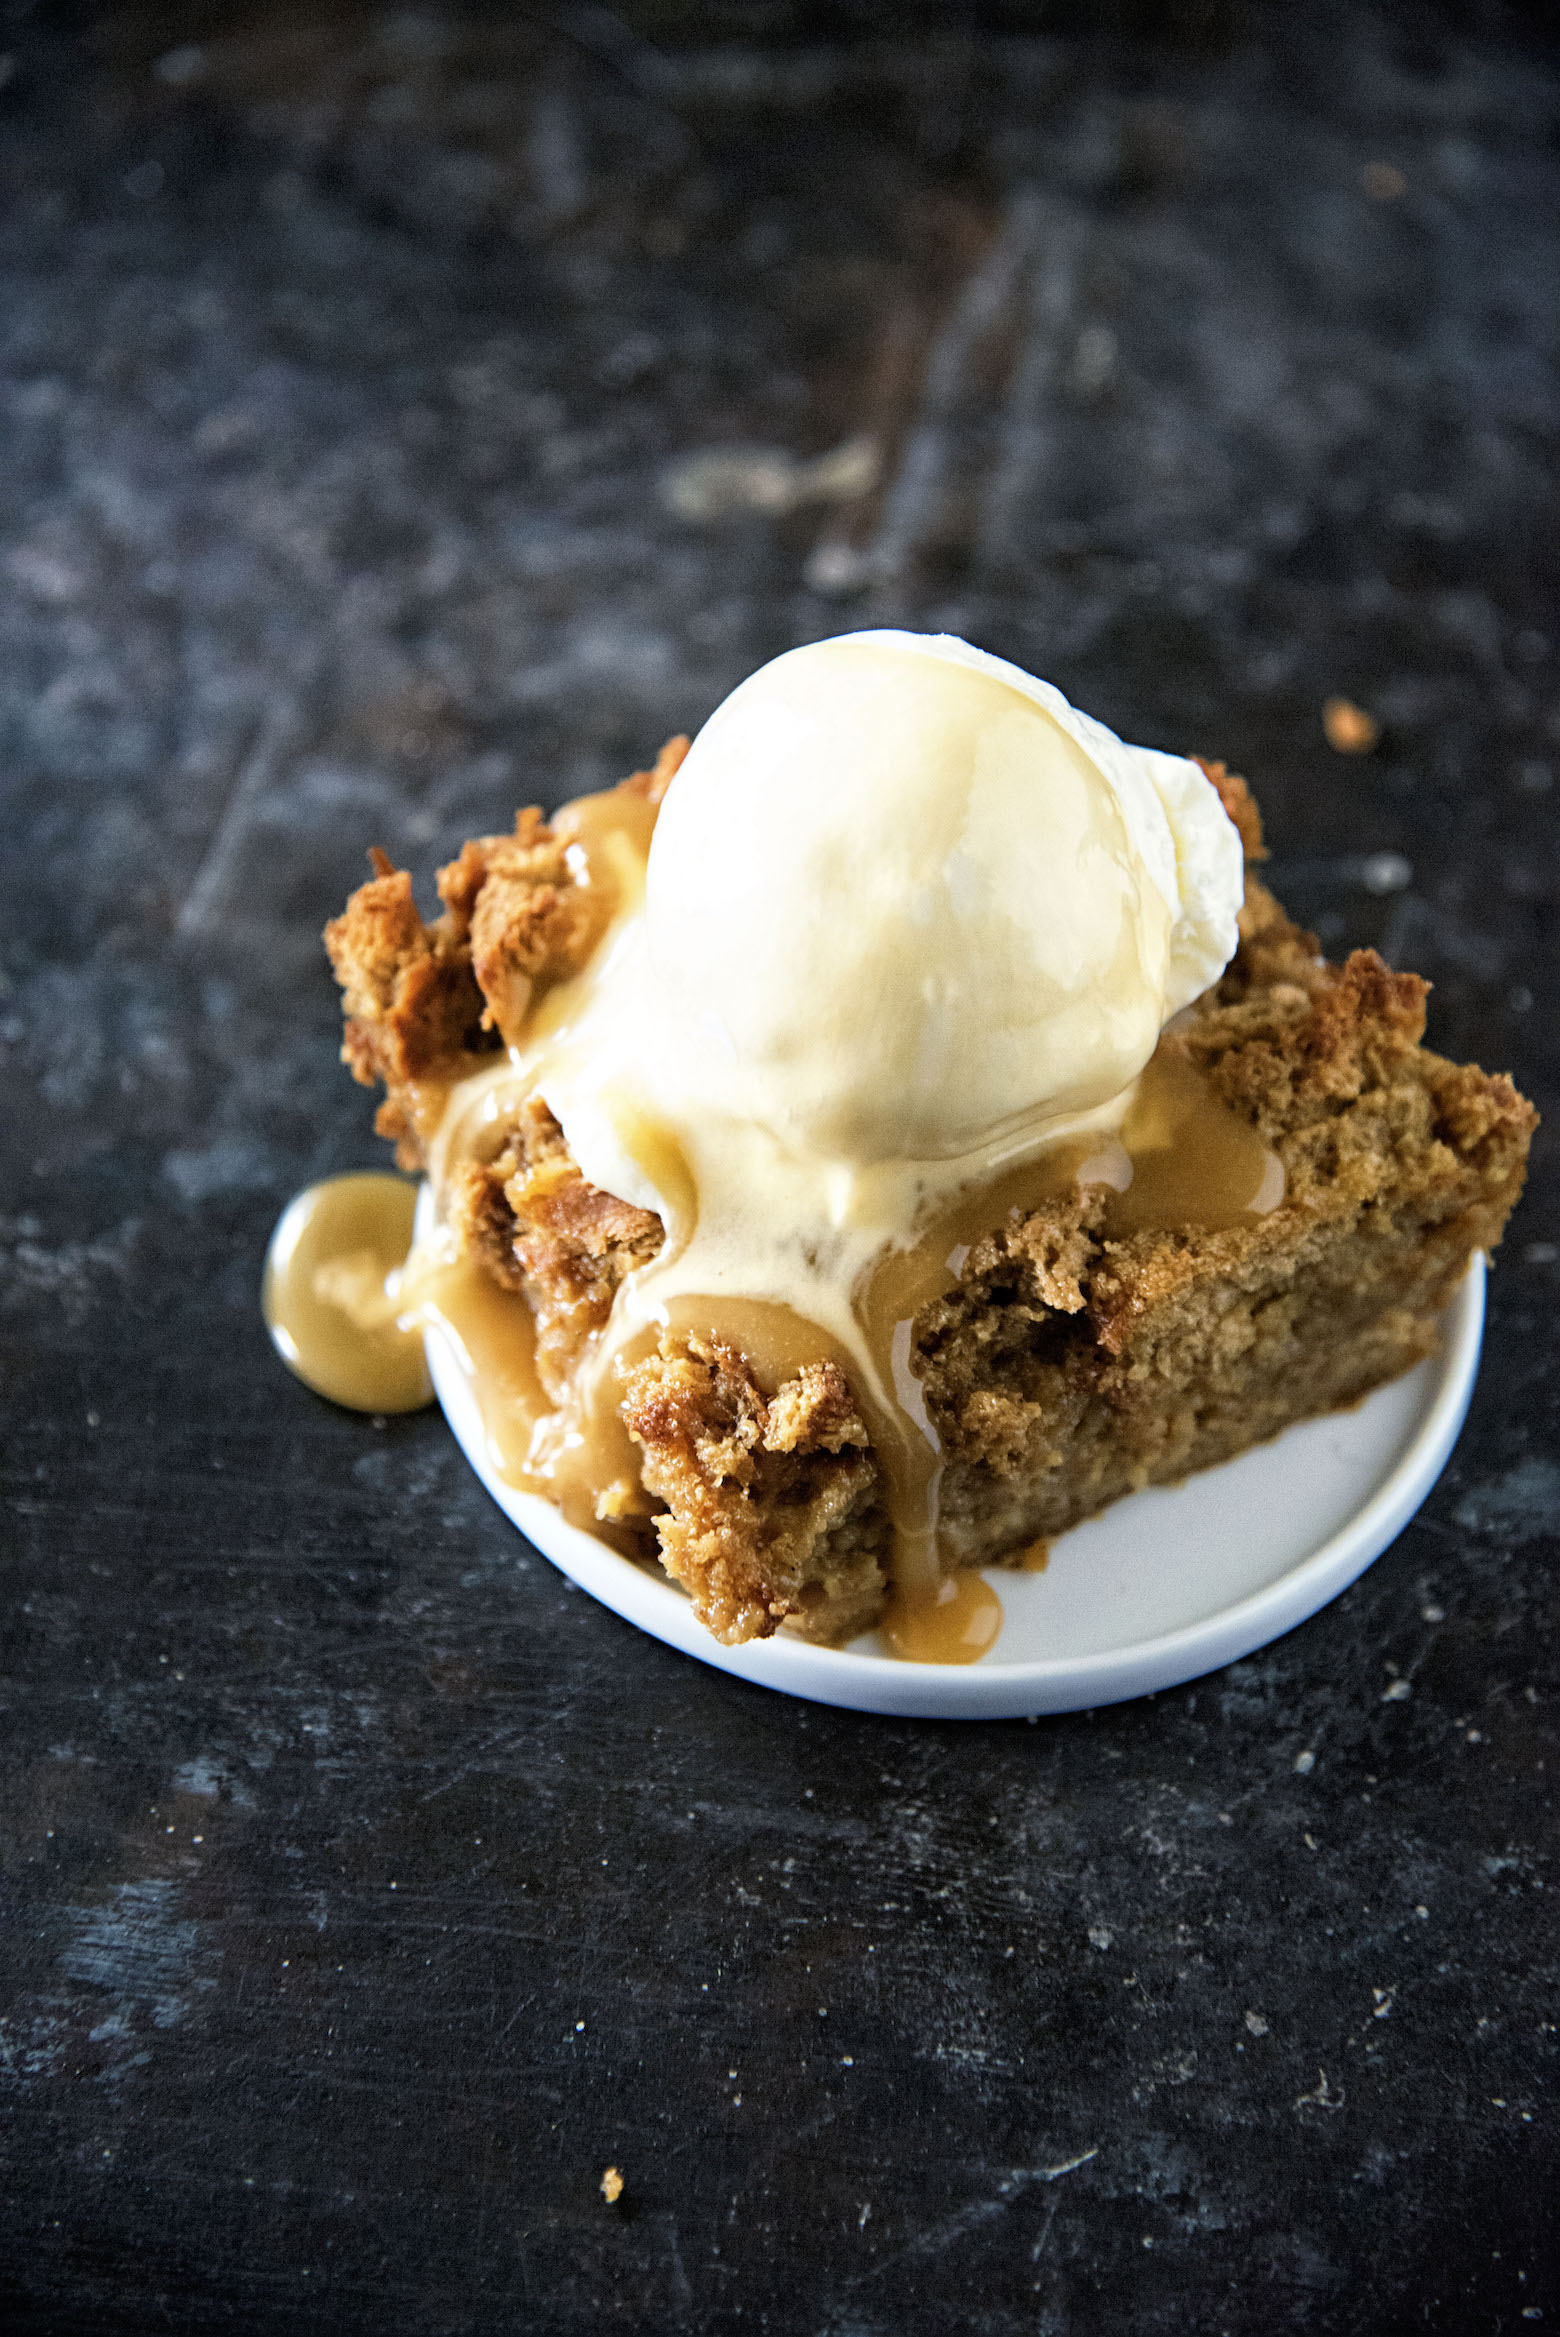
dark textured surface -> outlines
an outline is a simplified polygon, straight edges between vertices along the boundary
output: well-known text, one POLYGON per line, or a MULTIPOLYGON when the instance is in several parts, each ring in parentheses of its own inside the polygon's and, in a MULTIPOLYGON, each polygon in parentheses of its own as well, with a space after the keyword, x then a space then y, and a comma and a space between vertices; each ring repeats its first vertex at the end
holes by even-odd
POLYGON ((19 2332, 1016 2331, 1504 2331, 1555 2319, 1556 1181, 1548 1144, 1494 1282, 1486 1364, 1468 1431, 1425 1513, 1346 1598, 1265 1654, 1155 1702, 1035 1725, 922 1727, 793 1706, 683 1661, 575 1595, 490 1507, 435 1415, 377 1426, 317 1403, 274 1365, 254 1305, 267 1228, 297 1184, 374 1157, 367 1100, 342 1073, 318 930, 379 840, 426 878, 465 834, 629 769, 779 647, 872 618, 954 628, 1043 671, 1130 736, 1224 753, 1260 786, 1285 894, 1335 948, 1370 940, 1434 978, 1431 1037, 1556 1101, 1558 83, 1532 18, 1224 6, 964 32, 795 13, 306 11, 12 12, 1 120, 3 886, 4 1751, 0 1771, 0 2323, 19 2332), (884 481, 843 499, 794 464, 866 433, 884 481), (1338 690, 1384 725, 1372 757, 1330 754, 1318 710, 1338 690), (766 469, 685 467, 730 449, 768 450, 766 469))

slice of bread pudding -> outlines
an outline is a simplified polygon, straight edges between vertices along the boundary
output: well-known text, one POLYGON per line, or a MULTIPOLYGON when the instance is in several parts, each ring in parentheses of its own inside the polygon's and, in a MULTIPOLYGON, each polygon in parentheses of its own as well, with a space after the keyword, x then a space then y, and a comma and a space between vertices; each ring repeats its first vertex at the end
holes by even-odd
MULTIPOLYGON (((1304 1418, 1352 1404, 1435 1349, 1441 1314, 1475 1250, 1492 1251, 1521 1189, 1535 1113, 1505 1076, 1450 1063, 1423 1047, 1425 982, 1362 950, 1331 966, 1253 872, 1263 856, 1258 812, 1243 780, 1203 764, 1247 850, 1239 949, 1220 980, 1169 1026, 1160 1047, 1283 1163, 1283 1202, 1234 1224, 1113 1225, 1109 1188, 1082 1184, 1002 1219, 964 1248, 952 1286, 915 1313, 908 1361, 941 1451, 939 1559, 945 1570, 1008 1563, 1130 1491, 1219 1463, 1304 1418)), ((614 1395, 637 1457, 638 1485, 595 1510, 618 1545, 658 1556, 713 1634, 730 1644, 787 1627, 822 1641, 846 1638, 881 1615, 894 1541, 866 1408, 838 1359, 823 1352, 770 1385, 738 1342, 682 1330, 629 1364, 614 1395)), ((425 924, 406 875, 384 859, 325 934, 347 1014, 344 1058, 358 1080, 385 1088, 377 1124, 408 1170, 428 1164, 451 1092, 517 1042, 548 990, 580 971, 602 935, 601 896, 586 883, 570 817, 526 810, 510 836, 474 840, 437 878, 444 913, 425 924)), ((564 1406, 627 1278, 657 1257, 662 1218, 585 1181, 546 1103, 522 1096, 476 1150, 441 1155, 441 1212, 456 1247, 517 1300, 516 1335, 530 1339, 545 1400, 564 1406)), ((610 800, 648 829, 688 743, 678 738, 610 800)))

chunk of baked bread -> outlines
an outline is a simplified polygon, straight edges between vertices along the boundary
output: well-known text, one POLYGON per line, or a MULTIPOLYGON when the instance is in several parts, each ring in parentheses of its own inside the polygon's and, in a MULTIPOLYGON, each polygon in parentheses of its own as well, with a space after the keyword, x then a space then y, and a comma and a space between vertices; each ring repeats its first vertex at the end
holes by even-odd
MULTIPOLYGON (((1475 1249, 1493 1250, 1521 1189, 1535 1113, 1506 1077, 1447 1062, 1422 1046, 1426 984, 1362 950, 1333 967, 1253 872, 1263 855, 1259 814, 1242 779, 1204 763, 1246 845, 1248 871, 1236 958, 1166 1037, 1282 1159, 1288 1183, 1279 1208, 1242 1226, 1105 1235, 1103 1193, 1077 1193, 1010 1220, 972 1248, 954 1288, 917 1315, 912 1358, 943 1448, 942 1539, 945 1566, 1002 1564, 1143 1485, 1174 1482, 1273 1436, 1292 1422, 1350 1404, 1436 1348, 1441 1313, 1475 1249)), ((870 1625, 884 1599, 891 1539, 870 1439, 844 1375, 827 1363, 766 1389, 741 1353, 720 1343, 672 1335, 627 1374, 622 1415, 640 1451, 660 1557, 715 1636, 730 1643, 788 1628, 832 1640, 870 1625)), ((444 916, 425 927, 405 876, 384 860, 325 935, 348 1006, 344 1057, 360 1080, 386 1086, 378 1122, 408 1169, 420 1164, 450 1086, 496 1047, 537 987, 578 968, 596 938, 558 838, 536 812, 521 813, 514 837, 476 841, 438 878, 444 916)), ((495 1158, 457 1169, 446 1204, 461 1243, 531 1307, 543 1382, 556 1401, 625 1275, 656 1255, 661 1220, 586 1183, 544 1103, 527 1103, 495 1158)), ((659 799, 686 746, 680 739, 626 785, 659 799)))
MULTIPOLYGON (((416 909, 410 877, 376 847, 369 853, 376 874, 325 929, 324 942, 342 992, 346 1019, 343 1058, 362 1085, 385 1085, 376 1130, 397 1145, 398 1164, 410 1171, 423 1165, 452 1084, 476 1070, 519 1030, 534 999, 583 964, 600 930, 600 906, 570 866, 567 842, 534 807, 519 811, 513 835, 472 839, 436 877, 444 913, 426 925, 416 909)), ((689 746, 681 735, 667 742, 653 767, 622 782, 622 791, 658 805, 689 746)))

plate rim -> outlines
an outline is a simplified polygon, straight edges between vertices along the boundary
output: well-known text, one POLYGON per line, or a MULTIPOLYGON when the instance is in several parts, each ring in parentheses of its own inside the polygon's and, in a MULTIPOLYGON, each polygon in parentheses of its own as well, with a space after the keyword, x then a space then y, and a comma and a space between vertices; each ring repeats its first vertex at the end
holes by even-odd
POLYGON ((884 1716, 959 1719, 1013 1719, 1101 1707, 1179 1686, 1256 1652, 1308 1619, 1348 1587, 1388 1548, 1421 1505, 1445 1466, 1467 1413, 1477 1375, 1485 1311, 1486 1259, 1476 1250, 1445 1312, 1442 1348, 1428 1361, 1437 1374, 1425 1411, 1387 1475, 1343 1526, 1274 1581, 1199 1620, 1117 1648, 1036 1661, 942 1667, 777 1637, 728 1648, 707 1633, 678 1589, 566 1520, 546 1500, 499 1479, 482 1444, 471 1398, 444 1338, 433 1328, 424 1335, 430 1378, 455 1443, 505 1517, 544 1558, 622 1619, 703 1664, 784 1695, 884 1716))

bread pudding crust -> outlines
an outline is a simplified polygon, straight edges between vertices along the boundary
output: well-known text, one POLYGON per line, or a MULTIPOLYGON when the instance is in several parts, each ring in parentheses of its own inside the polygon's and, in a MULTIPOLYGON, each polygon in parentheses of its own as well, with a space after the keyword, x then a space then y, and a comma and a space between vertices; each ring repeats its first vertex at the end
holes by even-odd
MULTIPOLYGON (((1245 782, 1217 763, 1202 762, 1245 846, 1247 874, 1238 951, 1218 983, 1178 1017, 1165 1037, 1284 1162, 1286 1198, 1271 1214, 1222 1231, 1191 1227, 1107 1238, 1103 1193, 1081 1191, 1009 1221, 973 1247, 953 1288, 916 1315, 912 1361, 943 1448, 941 1543, 946 1567, 1002 1564, 1145 1484, 1175 1482, 1319 1413, 1353 1403, 1436 1348, 1441 1314, 1475 1249, 1493 1250, 1521 1189, 1535 1113, 1506 1077, 1447 1062, 1423 1047, 1425 983, 1360 950, 1333 967, 1254 873, 1264 854, 1259 814, 1245 782)), ((660 1556, 714 1636, 730 1644, 788 1628, 829 1641, 868 1627, 882 1610, 891 1540, 870 1440, 843 1373, 823 1362, 765 1390, 743 1355, 721 1342, 671 1335, 625 1376, 623 1418, 640 1451, 660 1556)), ((377 1123, 406 1169, 422 1166, 451 1086, 494 1055, 542 987, 580 969, 598 935, 557 831, 527 810, 512 836, 474 840, 437 879, 444 914, 425 926, 405 875, 385 860, 325 933, 348 1013, 343 1057, 361 1082, 386 1086, 377 1123)), ((495 1157, 454 1170, 445 1201, 459 1244, 530 1306, 543 1385, 559 1402, 625 1276, 657 1255, 661 1220, 587 1183, 544 1103, 525 1104, 495 1157)), ((680 738, 624 786, 659 801, 688 744, 680 738)))

